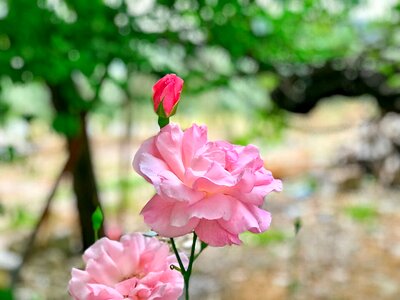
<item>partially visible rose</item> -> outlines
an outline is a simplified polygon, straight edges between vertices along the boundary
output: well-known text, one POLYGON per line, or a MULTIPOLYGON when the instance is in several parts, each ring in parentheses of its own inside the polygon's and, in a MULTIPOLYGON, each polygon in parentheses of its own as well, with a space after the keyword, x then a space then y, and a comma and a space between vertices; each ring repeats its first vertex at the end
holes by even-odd
POLYGON ((265 196, 272 191, 279 191, 283 188, 281 181, 274 179, 270 171, 266 170, 257 148, 252 145, 243 147, 220 141, 212 142, 207 140, 207 127, 195 125, 183 132, 177 124, 168 124, 157 135, 144 142, 136 154, 133 164, 136 171, 155 186, 156 194, 146 205, 141 212, 145 221, 153 230, 166 237, 177 237, 195 231, 201 240, 212 246, 221 246, 235 244, 240 244, 239 234, 248 231, 259 233, 268 229, 271 221, 270 213, 262 209, 265 196))
POLYGON ((67 288, 74 300, 89 300, 148 299, 176 300, 182 293, 184 284, 181 273, 170 269, 171 264, 177 265, 175 256, 170 255, 168 244, 160 242, 157 238, 149 238, 137 233, 123 236, 120 241, 114 241, 103 237, 84 252, 83 259, 86 264, 85 270, 72 269, 72 277, 67 288))
POLYGON ((123 233, 122 229, 119 225, 115 223, 110 223, 112 224, 106 224, 105 229, 105 236, 110 239, 112 240, 116 240, 116 241, 120 240, 121 237, 123 233))
POLYGON ((153 87, 153 96, 154 110, 159 116, 164 118, 168 118, 174 114, 179 101, 184 81, 181 78, 174 74, 168 74, 159 80, 153 87))

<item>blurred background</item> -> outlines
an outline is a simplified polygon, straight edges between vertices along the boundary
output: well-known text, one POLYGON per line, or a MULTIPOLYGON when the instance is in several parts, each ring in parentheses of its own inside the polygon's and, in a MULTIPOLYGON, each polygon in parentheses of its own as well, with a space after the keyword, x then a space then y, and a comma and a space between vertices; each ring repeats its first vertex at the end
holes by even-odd
POLYGON ((66 288, 72 266, 82 267, 80 252, 94 241, 90 215, 100 205, 106 218, 101 233, 117 239, 121 233, 148 230, 138 212, 153 194, 153 188, 131 169, 131 160, 141 142, 158 131, 157 120, 150 101, 152 85, 166 73, 176 73, 185 80, 181 103, 174 121, 187 128, 194 122, 208 125, 210 139, 225 139, 237 144, 253 143, 259 146, 267 168, 284 181, 284 192, 267 196, 265 208, 273 213, 272 229, 260 235, 242 234, 243 246, 207 249, 196 264, 192 285, 193 299, 400 299, 400 2, 396 0, 231 0, 162 0, 0 0, 0 299, 69 299, 66 288))

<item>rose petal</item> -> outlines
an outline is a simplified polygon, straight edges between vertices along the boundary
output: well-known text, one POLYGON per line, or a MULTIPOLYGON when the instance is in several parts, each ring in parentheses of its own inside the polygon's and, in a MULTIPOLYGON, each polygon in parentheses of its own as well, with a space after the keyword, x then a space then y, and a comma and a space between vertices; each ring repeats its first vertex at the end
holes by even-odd
POLYGON ((92 281, 92 280, 89 274, 85 271, 73 268, 71 272, 72 277, 68 285, 68 290, 72 297, 76 299, 85 299, 89 296, 90 292, 86 284, 92 281))
POLYGON ((191 164, 196 152, 204 146, 207 142, 207 128, 204 126, 199 126, 193 123, 193 126, 189 128, 184 131, 184 135, 182 141, 182 157, 185 168, 190 168, 191 164))
POLYGON ((237 200, 232 197, 228 195, 220 194, 215 194, 204 199, 194 204, 188 209, 189 213, 189 218, 195 217, 201 219, 214 220, 219 219, 230 220, 232 212, 232 207, 237 200))
POLYGON ((264 231, 268 228, 271 221, 270 213, 253 205, 245 204, 239 201, 235 201, 233 206, 232 217, 228 221, 224 220, 219 220, 219 224, 226 230, 234 234, 239 234, 249 230, 253 232, 260 232, 264 231))
POLYGON ((101 284, 92 283, 87 285, 87 286, 90 291, 90 293, 88 297, 82 299, 93 300, 108 300, 113 299, 117 300, 124 299, 124 298, 118 291, 111 287, 101 284))
POLYGON ((151 229, 163 236, 170 237, 175 237, 190 233, 198 223, 198 220, 193 218, 184 226, 179 227, 171 225, 171 217, 173 209, 175 204, 156 194, 145 206, 141 212, 144 217, 145 222, 153 228, 151 229))
POLYGON ((173 173, 169 172, 164 172, 160 174, 160 182, 157 190, 156 186, 157 193, 161 196, 179 201, 185 201, 183 202, 193 203, 203 198, 205 194, 205 192, 197 191, 187 186, 177 177, 173 173))
POLYGON ((161 129, 160 133, 156 136, 155 140, 155 144, 164 162, 168 165, 170 170, 178 177, 183 180, 184 171, 184 167, 182 159, 182 145, 183 133, 181 129, 175 124, 169 124, 161 129))
POLYGON ((226 191, 228 187, 232 187, 236 185, 237 181, 237 177, 234 177, 219 164, 214 162, 206 173, 202 176, 197 179, 193 184, 193 188, 197 190, 204 191, 211 194, 216 193, 222 193, 226 191))
POLYGON ((241 241, 237 235, 225 230, 219 223, 219 221, 215 220, 208 220, 202 219, 198 224, 195 229, 195 231, 201 241, 205 242, 211 246, 218 247, 222 247, 222 246, 235 244, 240 245, 241 241))

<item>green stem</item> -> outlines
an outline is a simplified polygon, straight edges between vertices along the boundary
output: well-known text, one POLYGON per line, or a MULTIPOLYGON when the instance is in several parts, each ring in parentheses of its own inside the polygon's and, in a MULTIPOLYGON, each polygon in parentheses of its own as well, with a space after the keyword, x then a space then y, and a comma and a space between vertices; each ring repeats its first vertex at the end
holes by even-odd
POLYGON ((187 269, 184 275, 185 291, 185 299, 188 300, 189 300, 189 287, 190 279, 192 271, 193 264, 196 258, 195 251, 197 236, 195 232, 193 232, 193 238, 190 256, 189 260, 189 264, 187 269))
POLYGON ((191 250, 190 258, 188 267, 187 272, 188 277, 190 277, 194 260, 195 260, 195 248, 196 244, 197 236, 195 232, 193 232, 193 238, 191 250))
POLYGON ((203 242, 201 242, 201 248, 199 252, 194 256, 194 261, 198 258, 203 251, 208 247, 208 244, 207 244, 203 242))
MULTIPOLYGON (((185 269, 176 246, 175 242, 173 238, 170 238, 170 239, 172 246, 173 251, 177 259, 180 268, 179 272, 180 271, 184 279, 185 299, 189 300, 189 284, 193 266, 194 261, 195 261, 204 249, 208 246, 206 243, 202 242, 201 244, 201 248, 199 252, 200 253, 195 254, 196 245, 197 237, 196 233, 193 232, 193 238, 189 260, 189 261, 187 269, 185 269)), ((176 270, 179 268, 173 268, 176 270)))
POLYGON ((174 253, 177 259, 179 266, 181 270, 182 275, 185 276, 186 271, 183 264, 178 252, 175 242, 173 238, 170 238, 170 239, 174 253))
POLYGON ((165 118, 160 116, 158 118, 158 123, 160 127, 160 129, 164 127, 169 124, 169 118, 165 118))

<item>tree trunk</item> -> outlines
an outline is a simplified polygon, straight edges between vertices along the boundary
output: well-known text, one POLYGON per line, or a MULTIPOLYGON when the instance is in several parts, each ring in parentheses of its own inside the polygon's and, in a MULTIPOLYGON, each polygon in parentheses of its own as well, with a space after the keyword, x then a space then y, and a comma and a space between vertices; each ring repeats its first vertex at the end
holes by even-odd
MULTIPOLYGON (((89 138, 87 134, 86 114, 82 112, 78 115, 79 121, 79 131, 74 137, 67 136, 67 150, 72 159, 68 171, 72 176, 73 190, 75 195, 80 224, 83 250, 85 250, 95 242, 95 235, 92 226, 91 216, 98 206, 100 207, 98 192, 91 154, 89 138)), ((68 113, 68 100, 63 92, 64 86, 50 86, 52 97, 52 101, 55 109, 58 114, 64 114, 68 113)), ((104 236, 104 230, 102 225, 99 231, 99 236, 104 236)))
MULTIPOLYGON (((77 208, 79 213, 79 217, 81 228, 81 232, 83 248, 86 249, 95 242, 95 237, 92 225, 91 217, 93 213, 100 204, 97 187, 92 161, 89 140, 87 135, 86 122, 85 116, 83 114, 80 119, 81 129, 79 136, 68 139, 68 150, 71 155, 74 152, 77 146, 78 151, 77 160, 71 170, 73 184, 73 188, 76 198, 77 208)), ((103 226, 99 232, 99 236, 104 236, 103 226)))

